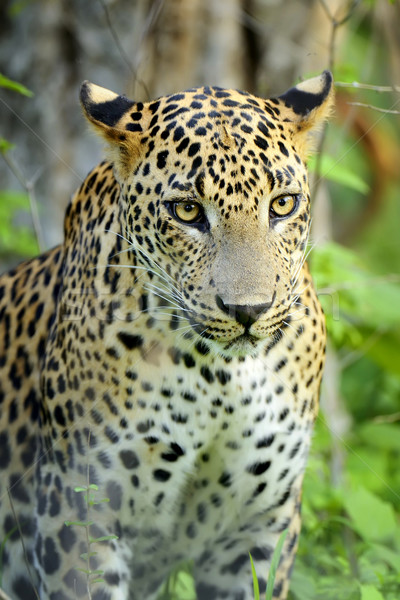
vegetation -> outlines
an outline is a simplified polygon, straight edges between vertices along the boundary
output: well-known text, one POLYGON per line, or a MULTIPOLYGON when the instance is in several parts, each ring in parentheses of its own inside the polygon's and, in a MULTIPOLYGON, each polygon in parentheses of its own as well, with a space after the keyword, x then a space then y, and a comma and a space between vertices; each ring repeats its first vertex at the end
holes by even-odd
POLYGON ((108 541, 117 540, 119 536, 113 535, 101 536, 95 538, 91 536, 90 529, 96 522, 95 516, 91 512, 91 508, 110 501, 109 498, 96 499, 96 494, 99 490, 97 485, 89 482, 89 465, 87 471, 87 486, 78 486, 74 488, 75 493, 84 493, 84 498, 86 510, 86 521, 65 521, 65 526, 75 526, 84 529, 85 533, 87 551, 80 555, 81 560, 85 563, 85 567, 75 566, 76 570, 82 573, 86 576, 86 585, 88 600, 92 600, 92 588, 94 584, 104 582, 103 576, 105 572, 101 569, 93 569, 92 560, 99 553, 91 548, 95 544, 108 541))
MULTIPOLYGON (((398 180, 392 171, 390 176, 370 150, 374 146, 380 153, 385 152, 381 144, 393 145, 393 131, 399 133, 399 118, 394 109, 400 104, 400 95, 386 96, 379 92, 382 84, 390 75, 383 67, 383 48, 376 47, 368 69, 368 80, 376 83, 363 91, 362 108, 358 118, 364 121, 362 130, 354 131, 337 122, 330 126, 325 142, 321 173, 327 175, 333 213, 338 216, 335 232, 345 231, 346 221, 353 225, 343 237, 347 247, 331 242, 315 250, 311 259, 312 270, 326 314, 329 335, 328 366, 309 466, 305 478, 303 509, 303 530, 291 588, 291 599, 394 600, 400 597, 400 476, 397 467, 400 456, 400 336, 399 320, 400 292, 398 269, 400 250, 393 228, 394 220, 399 222, 400 208, 397 198, 398 180), (374 217, 365 219, 367 212, 374 217)), ((365 56, 375 32, 374 23, 365 10, 357 29, 349 19, 346 43, 338 49, 338 59, 333 65, 337 80, 341 76, 348 82, 365 78, 365 56)), ((338 112, 348 116, 349 105, 338 97, 338 112)), ((348 103, 354 102, 354 86, 349 86, 344 100, 348 103)))

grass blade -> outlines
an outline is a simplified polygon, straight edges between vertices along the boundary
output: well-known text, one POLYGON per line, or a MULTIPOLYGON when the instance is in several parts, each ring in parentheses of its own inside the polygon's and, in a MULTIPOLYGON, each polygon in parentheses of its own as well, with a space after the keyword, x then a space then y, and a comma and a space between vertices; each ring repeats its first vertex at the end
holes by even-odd
POLYGON ((269 572, 268 579, 266 594, 266 600, 272 600, 273 592, 277 569, 285 540, 288 533, 288 528, 281 533, 276 546, 273 553, 269 572))
POLYGON ((258 580, 253 560, 251 554, 249 554, 250 556, 251 565, 253 580, 253 584, 254 598, 255 600, 259 600, 260 598, 259 591, 259 587, 258 580))

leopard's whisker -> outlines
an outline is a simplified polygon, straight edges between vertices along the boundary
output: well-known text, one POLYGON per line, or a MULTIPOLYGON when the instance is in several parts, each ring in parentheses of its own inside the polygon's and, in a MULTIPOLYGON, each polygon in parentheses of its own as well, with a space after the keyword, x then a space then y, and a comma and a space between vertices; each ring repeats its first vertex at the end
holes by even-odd
POLYGON ((153 283, 147 282, 145 284, 145 288, 149 290, 151 294, 152 293, 154 293, 150 290, 158 291, 165 294, 169 297, 173 299, 173 301, 174 301, 180 305, 180 303, 182 300, 182 296, 179 292, 179 295, 175 290, 171 290, 167 287, 161 284, 162 285, 157 285, 153 283))
POLYGON ((181 306, 180 304, 169 297, 159 293, 153 290, 151 293, 155 296, 156 296, 170 303, 174 308, 190 313, 191 311, 181 306))

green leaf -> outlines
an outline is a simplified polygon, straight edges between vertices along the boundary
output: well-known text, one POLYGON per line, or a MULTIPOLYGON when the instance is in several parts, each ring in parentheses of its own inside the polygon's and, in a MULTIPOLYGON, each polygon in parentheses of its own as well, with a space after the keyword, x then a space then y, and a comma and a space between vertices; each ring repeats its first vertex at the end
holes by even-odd
POLYGON ((391 331, 374 341, 373 345, 367 350, 366 354, 385 370, 389 371, 398 376, 400 373, 400 336, 399 332, 391 331))
POLYGON ((91 538, 90 536, 89 541, 91 543, 95 543, 105 541, 115 540, 119 539, 118 536, 114 535, 110 535, 108 536, 103 536, 96 538, 91 538))
POLYGON ((31 256, 37 254, 39 248, 36 238, 31 229, 25 226, 15 225, 14 220, 15 216, 21 211, 30 212, 30 205, 29 196, 24 192, 13 190, 0 190, 0 255, 9 253, 18 254, 22 256, 31 256))
POLYGON ((76 570, 83 573, 87 575, 90 575, 91 571, 90 570, 78 567, 75 567, 76 570))
POLYGON ((11 3, 10 7, 8 9, 8 13, 11 18, 14 18, 18 16, 32 1, 33 0, 15 0, 15 1, 11 3))
POLYGON ((295 568, 293 574, 291 578, 291 592, 297 600, 314 600, 316 593, 316 585, 312 578, 312 574, 302 572, 300 562, 297 560, 295 564, 295 568))
POLYGON ((78 567, 75 567, 77 571, 79 571, 88 575, 103 575, 104 573, 104 571, 100 569, 94 570, 90 570, 78 567))
POLYGON ((377 423, 365 422, 358 430, 358 434, 365 443, 382 451, 391 451, 396 450, 400 453, 400 434, 399 425, 396 423, 377 423))
MULTIPOLYGON (((351 83, 356 80, 359 76, 359 67, 353 63, 345 63, 336 65, 334 75, 334 80, 349 83, 351 83)), ((352 92, 354 88, 346 88, 346 92, 348 91, 352 92)), ((354 90, 355 93, 358 90, 354 90)))
MULTIPOLYGON (((325 178, 340 184, 348 188, 359 192, 363 194, 367 194, 369 190, 368 184, 352 170, 350 169, 337 159, 326 154, 324 154, 320 159, 320 175, 325 178)), ((311 172, 315 172, 318 157, 314 156, 308 160, 308 167, 311 172)))
POLYGON ((177 597, 183 600, 192 600, 195 598, 194 585, 193 577, 188 573, 184 571, 177 572, 177 575, 175 585, 177 597))
POLYGON ((82 487, 78 486, 74 488, 74 491, 77 492, 86 492, 87 490, 87 488, 86 487, 82 487))
POLYGON ((384 600, 384 597, 382 595, 374 586, 370 585, 361 585, 360 589, 361 593, 361 600, 384 600))
POLYGON ((87 527, 92 525, 95 523, 92 521, 64 521, 65 525, 68 526, 74 525, 82 527, 87 527))
POLYGON ((35 94, 23 85, 8 78, 0 73, 0 87, 6 88, 19 93, 28 97, 31 97, 35 94))
POLYGON ((109 498, 99 499, 101 500, 96 500, 92 497, 93 498, 89 500, 88 503, 91 506, 98 505, 104 503, 109 503, 110 501, 110 499, 109 498))
POLYGON ((288 534, 288 528, 281 533, 281 534, 272 556, 268 578, 267 588, 266 593, 266 600, 272 600, 273 591, 276 575, 277 570, 282 550, 286 537, 288 534))
POLYGON ((87 560, 89 558, 94 556, 98 554, 98 552, 88 552, 90 553, 85 552, 85 553, 80 554, 80 558, 84 559, 82 560, 87 560))
POLYGON ((7 141, 5 138, 1 137, 0 138, 0 153, 3 154, 12 149, 16 146, 15 145, 7 141))
POLYGON ((369 556, 372 564, 376 564, 380 560, 391 566, 394 570, 400 574, 400 554, 383 545, 377 543, 373 543, 369 551, 368 550, 366 555, 369 556))
POLYGON ((253 581, 253 586, 254 600, 259 600, 260 597, 258 580, 253 560, 251 555, 250 553, 250 558, 251 566, 253 581))
POLYGON ((352 519, 355 527, 359 534, 367 541, 379 541, 392 539, 397 526, 393 507, 389 503, 385 502, 365 488, 359 487, 358 489, 352 490, 348 490, 344 498, 344 505, 346 510, 352 519))
POLYGON ((348 346, 355 348, 362 347, 362 351, 385 369, 389 369, 394 373, 400 374, 400 331, 398 325, 398 306, 400 306, 400 286, 396 275, 378 276, 364 266, 355 252, 332 242, 314 250, 311 259, 311 266, 319 297, 325 311, 329 335, 335 346, 342 348, 348 346))
POLYGON ((30 208, 29 197, 27 193, 14 190, 0 190, 0 219, 6 218, 11 216, 15 213, 17 209, 22 209, 29 210, 30 208))

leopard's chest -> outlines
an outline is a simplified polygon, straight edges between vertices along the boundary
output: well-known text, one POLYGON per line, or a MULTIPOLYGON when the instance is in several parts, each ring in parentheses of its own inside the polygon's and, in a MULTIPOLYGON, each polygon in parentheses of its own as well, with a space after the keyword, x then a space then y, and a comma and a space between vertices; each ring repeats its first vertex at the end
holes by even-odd
POLYGON ((183 547, 189 553, 237 527, 238 523, 247 524, 260 512, 272 512, 284 502, 288 490, 303 472, 308 448, 311 428, 296 408, 291 387, 269 366, 276 361, 273 355, 269 361, 264 358, 230 361, 180 356, 171 361, 171 351, 154 353, 150 360, 142 360, 137 377, 117 402, 127 404, 125 411, 126 429, 118 432, 118 441, 110 446, 109 439, 104 438, 109 467, 101 473, 102 487, 117 510, 122 529, 140 553, 155 547, 161 554, 174 545, 181 553, 183 547))

